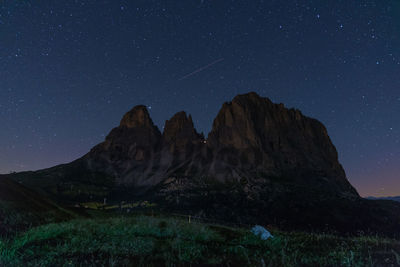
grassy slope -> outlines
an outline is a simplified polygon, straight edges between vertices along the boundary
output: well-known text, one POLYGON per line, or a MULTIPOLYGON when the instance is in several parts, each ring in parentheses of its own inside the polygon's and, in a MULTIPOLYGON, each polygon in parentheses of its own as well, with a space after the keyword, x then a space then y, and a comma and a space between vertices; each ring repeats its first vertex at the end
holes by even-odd
POLYGON ((17 182, 31 189, 48 198, 58 202, 73 202, 91 199, 101 200, 109 195, 111 189, 114 185, 114 178, 102 173, 89 171, 81 160, 79 159, 68 164, 64 164, 37 171, 29 171, 4 175, 0 175, 0 179, 4 177, 17 182))
POLYGON ((72 213, 60 207, 51 201, 46 199, 34 192, 15 182, 3 177, 0 177, 0 237, 6 235, 11 235, 18 231, 24 230, 32 226, 38 225, 40 224, 65 220, 75 217, 72 213))
POLYGON ((329 235, 302 233, 285 233, 273 230, 274 238, 264 242, 250 233, 249 229, 233 228, 217 225, 190 223, 186 220, 164 217, 136 216, 129 217, 121 217, 73 220, 68 222, 44 225, 30 230, 7 242, 0 243, 0 265, 11 266, 63 265, 72 266, 150 266, 203 264, 233 266, 373 266, 391 266, 400 265, 400 241, 370 237, 347 238, 329 235))

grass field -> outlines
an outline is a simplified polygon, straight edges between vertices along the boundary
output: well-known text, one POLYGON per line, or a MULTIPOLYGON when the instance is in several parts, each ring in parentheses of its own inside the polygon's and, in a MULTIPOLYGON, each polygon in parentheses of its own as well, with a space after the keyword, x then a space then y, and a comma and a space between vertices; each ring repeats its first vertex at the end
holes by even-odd
POLYGON ((61 223, 48 224, 33 228, 11 239, 0 241, 0 266, 173 266, 206 265, 239 266, 400 266, 400 241, 374 237, 342 237, 324 234, 315 234, 295 232, 291 233, 277 231, 272 231, 274 238, 264 241, 253 235, 249 229, 193 222, 184 219, 169 217, 157 217, 139 215, 117 216, 109 218, 77 219, 61 223))

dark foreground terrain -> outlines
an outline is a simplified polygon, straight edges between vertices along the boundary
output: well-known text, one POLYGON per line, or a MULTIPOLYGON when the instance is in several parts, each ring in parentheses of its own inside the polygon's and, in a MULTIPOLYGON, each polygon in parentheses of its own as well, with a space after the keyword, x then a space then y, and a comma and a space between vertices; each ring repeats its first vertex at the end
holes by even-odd
MULTIPOLYGON (((2 177, 0 181, 0 266, 194 266, 198 265, 219 266, 400 266, 400 240, 362 232, 349 236, 330 231, 324 232, 283 231, 275 226, 265 225, 273 234, 275 238, 264 241, 250 232, 252 225, 247 225, 180 214, 163 214, 157 211, 157 206, 147 201, 104 204, 100 202, 82 202, 74 207, 62 207, 17 183, 2 177)), ((384 201, 376 203, 392 204, 384 201)))
POLYGON ((400 266, 400 241, 372 236, 342 237, 328 234, 316 234, 300 232, 284 232, 272 230, 274 238, 264 241, 252 234, 248 228, 229 227, 215 224, 200 223, 193 220, 189 223, 188 218, 137 215, 104 217, 97 214, 95 219, 77 219, 61 223, 54 223, 40 226, 21 233, 13 238, 0 241, 0 266, 195 266, 199 265, 220 266, 400 266))
POLYGON ((52 201, 31 190, 30 190, 19 184, 6 178, 2 177, 0 180, 0 236, 6 236, 15 234, 30 227, 46 223, 63 221, 77 217, 74 213, 63 208, 56 204, 52 201))

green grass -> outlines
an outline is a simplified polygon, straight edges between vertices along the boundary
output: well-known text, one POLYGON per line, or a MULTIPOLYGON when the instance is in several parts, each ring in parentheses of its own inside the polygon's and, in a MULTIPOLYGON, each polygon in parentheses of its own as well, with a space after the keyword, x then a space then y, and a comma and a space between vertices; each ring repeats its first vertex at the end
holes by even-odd
POLYGON ((78 205, 86 209, 99 210, 114 210, 122 208, 122 209, 126 209, 143 208, 149 208, 156 207, 157 205, 153 203, 149 203, 148 201, 140 201, 142 202, 138 202, 128 203, 124 202, 116 204, 116 203, 112 204, 108 204, 104 205, 103 203, 99 202, 87 202, 79 203, 78 205))
POLYGON ((376 237, 362 237, 348 238, 331 235, 302 233, 288 233, 272 231, 276 237, 265 242, 253 235, 248 229, 227 227, 219 225, 193 223, 189 224, 187 220, 168 217, 138 216, 72 220, 62 223, 49 224, 33 228, 9 241, 0 241, 0 266, 160 266, 193 265, 200 264, 234 266, 379 266, 400 265, 400 242, 393 240, 376 237))
POLYGON ((32 226, 56 222, 73 218, 77 216, 67 210, 60 208, 57 210, 39 211, 41 212, 19 209, 15 208, 14 203, 9 203, 0 200, 0 237, 11 236, 15 235, 19 232, 24 231, 32 227, 32 226))

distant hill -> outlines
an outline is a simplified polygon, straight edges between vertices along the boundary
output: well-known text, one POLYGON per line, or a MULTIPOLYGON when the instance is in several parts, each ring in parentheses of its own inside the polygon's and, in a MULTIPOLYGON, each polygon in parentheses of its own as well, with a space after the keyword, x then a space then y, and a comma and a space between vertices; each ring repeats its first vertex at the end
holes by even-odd
POLYGON ((304 116, 299 110, 285 108, 283 104, 277 104, 254 93, 237 95, 232 101, 223 104, 213 123, 211 131, 206 138, 195 130, 191 116, 182 111, 167 120, 162 133, 154 124, 145 106, 136 106, 124 115, 119 125, 108 134, 105 141, 95 146, 89 153, 71 163, 33 172, 25 172, 6 176, 60 203, 74 203, 92 201, 102 202, 106 198, 108 202, 135 201, 149 201, 162 210, 219 219, 226 221, 256 224, 272 224, 283 228, 307 230, 329 230, 356 232, 360 230, 391 234, 400 233, 400 204, 383 201, 372 201, 361 198, 349 181, 338 159, 338 154, 323 124, 315 119, 304 116))
POLYGON ((393 201, 400 202, 400 196, 395 196, 391 197, 367 197, 367 199, 374 200, 391 200, 393 201))
POLYGON ((61 208, 53 202, 44 198, 37 193, 5 177, 0 177, 0 236, 5 235, 12 234, 16 231, 20 231, 32 226, 48 222, 60 221, 74 217, 71 213, 61 208))

